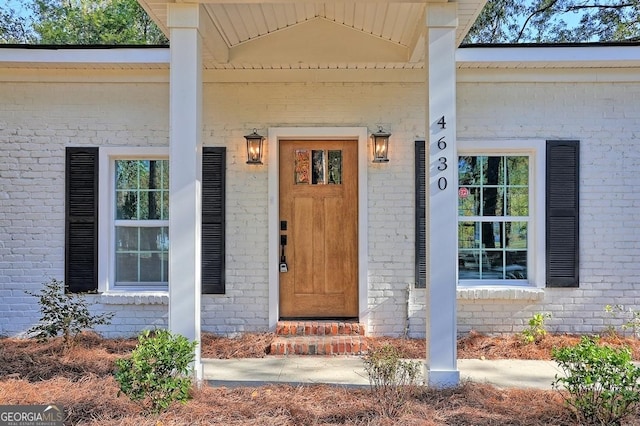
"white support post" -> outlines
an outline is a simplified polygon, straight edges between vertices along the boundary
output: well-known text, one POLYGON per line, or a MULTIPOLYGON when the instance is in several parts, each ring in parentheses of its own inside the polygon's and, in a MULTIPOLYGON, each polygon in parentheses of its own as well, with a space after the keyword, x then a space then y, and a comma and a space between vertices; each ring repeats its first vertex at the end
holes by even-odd
POLYGON ((170 235, 169 270, 169 329, 199 343, 196 349, 194 368, 197 381, 202 380, 200 340, 201 320, 201 197, 202 159, 202 77, 201 38, 199 32, 200 8, 198 4, 178 4, 170 3, 167 8, 171 42, 170 77, 170 193, 169 231, 170 235))
POLYGON ((429 386, 446 387, 459 384, 459 372, 457 368, 457 323, 456 314, 457 258, 457 195, 456 102, 456 66, 455 62, 457 15, 456 3, 429 4, 426 17, 427 28, 425 66, 428 73, 427 80, 427 156, 427 234, 427 340, 426 374, 429 386))

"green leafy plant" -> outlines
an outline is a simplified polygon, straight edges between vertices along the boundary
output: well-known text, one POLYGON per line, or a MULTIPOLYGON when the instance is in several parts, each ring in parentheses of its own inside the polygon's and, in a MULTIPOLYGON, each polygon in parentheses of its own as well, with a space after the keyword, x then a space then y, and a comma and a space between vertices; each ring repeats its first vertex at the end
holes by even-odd
POLYGON ((365 372, 367 373, 372 390, 378 397, 383 414, 392 417, 398 415, 411 392, 415 392, 421 372, 422 366, 420 362, 402 359, 401 354, 398 349, 391 345, 386 344, 378 348, 370 350, 363 358, 365 372))
POLYGON ((146 330, 139 336, 137 345, 130 357, 116 360, 117 369, 114 376, 120 387, 119 395, 123 393, 134 401, 144 401, 149 407, 149 411, 156 413, 166 410, 173 401, 187 402, 192 382, 189 376, 191 372, 190 364, 195 358, 194 352, 197 342, 192 342, 182 335, 172 333, 166 330, 158 330, 152 331, 146 330))
POLYGON ((617 304, 615 305, 606 305, 604 309, 607 319, 605 329, 603 334, 612 337, 621 336, 625 337, 628 330, 631 330, 631 335, 636 338, 640 337, 640 311, 636 311, 632 308, 625 309, 625 305, 617 304), (617 326, 621 329, 618 331, 617 326))
POLYGON ((631 351, 627 348, 614 348, 598 344, 598 338, 583 336, 579 344, 571 347, 557 348, 552 349, 552 357, 560 366, 565 374, 564 378, 557 375, 552 385, 558 390, 561 386, 565 388, 569 395, 563 393, 566 403, 574 409, 579 421, 583 424, 606 425, 619 425, 623 419, 631 414, 640 400, 640 369, 631 362, 631 351))
POLYGON ((524 329, 520 334, 520 337, 523 343, 528 344, 540 342, 547 334, 545 323, 546 320, 551 318, 551 314, 547 313, 536 313, 529 319, 528 324, 528 328, 524 329))
POLYGON ((605 335, 612 337, 618 336, 615 323, 620 323, 619 315, 624 313, 624 306, 619 304, 613 305, 606 304, 604 308, 605 313, 607 318, 605 327, 604 334, 605 335))
POLYGON ((623 330, 631 330, 633 337, 637 338, 640 337, 640 311, 635 311, 629 307, 629 311, 631 318, 627 322, 622 325, 623 330))
POLYGON ((104 313, 96 315, 91 314, 88 308, 86 300, 82 294, 66 292, 64 282, 51 278, 39 292, 26 291, 26 293, 37 298, 42 316, 38 324, 30 328, 27 333, 41 341, 45 341, 62 334, 64 348, 67 349, 73 345, 81 331, 93 329, 96 325, 109 325, 115 313, 104 313))

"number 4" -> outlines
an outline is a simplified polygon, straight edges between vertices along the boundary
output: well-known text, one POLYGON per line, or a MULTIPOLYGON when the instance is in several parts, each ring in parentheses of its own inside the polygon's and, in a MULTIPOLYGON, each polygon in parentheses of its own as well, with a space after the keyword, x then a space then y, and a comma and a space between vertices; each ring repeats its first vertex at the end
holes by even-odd
POLYGON ((446 129, 446 125, 445 116, 443 115, 437 123, 439 126, 440 124, 441 129, 446 129))

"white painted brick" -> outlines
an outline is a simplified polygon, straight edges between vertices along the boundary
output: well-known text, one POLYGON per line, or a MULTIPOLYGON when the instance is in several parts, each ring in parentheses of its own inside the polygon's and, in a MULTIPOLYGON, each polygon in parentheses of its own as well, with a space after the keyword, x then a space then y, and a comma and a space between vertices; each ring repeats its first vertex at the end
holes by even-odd
MULTIPOLYGON (((271 126, 373 125, 379 121, 392 124, 391 162, 383 167, 369 165, 369 265, 370 333, 398 335, 404 332, 406 284, 414 281, 413 139, 424 136, 423 88, 421 84, 293 83, 289 84, 209 84, 205 85, 204 144, 228 148, 227 203, 227 295, 203 298, 203 330, 226 334, 267 328, 267 167, 250 169, 243 163, 243 135, 252 128, 264 129, 271 126), (267 108, 255 98, 270 99, 267 108)), ((458 137, 485 140, 496 138, 574 138, 582 140, 581 186, 581 289, 545 290, 544 299, 529 306, 518 300, 482 300, 459 304, 459 331, 511 332, 524 324, 535 312, 551 312, 558 331, 593 331, 603 326, 601 312, 604 305, 622 299, 640 303, 639 285, 640 231, 640 193, 628 189, 638 187, 640 156, 633 142, 640 137, 640 107, 623 84, 551 83, 465 83, 458 86, 458 137)), ((63 277, 64 205, 64 145, 103 145, 168 146, 168 100, 166 84, 63 84, 0 84, 0 164, 0 328, 0 334, 15 334, 37 320, 37 308, 21 291, 38 289, 45 276, 63 277), (96 100, 119 108, 103 108, 96 100)), ((103 305, 104 311, 117 311, 111 334, 134 334, 144 326, 166 325, 166 305, 103 305)), ((426 294, 410 297, 410 335, 425 334, 424 306, 426 294)))

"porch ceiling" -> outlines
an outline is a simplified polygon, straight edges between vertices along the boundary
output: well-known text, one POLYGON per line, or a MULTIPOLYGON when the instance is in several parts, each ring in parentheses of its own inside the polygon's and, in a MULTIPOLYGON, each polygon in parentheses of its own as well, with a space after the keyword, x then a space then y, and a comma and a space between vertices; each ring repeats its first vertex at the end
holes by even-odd
MULTIPOLYGON (((275 4, 258 0, 137 0, 168 37, 167 3, 200 3, 203 8, 203 64, 206 69, 297 69, 424 68, 425 11, 428 3, 447 3, 447 0, 340 0, 332 2, 318 2, 311 0, 278 0, 275 4)), ((487 0, 457 0, 459 22, 457 41, 459 45, 487 0)))

